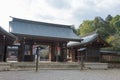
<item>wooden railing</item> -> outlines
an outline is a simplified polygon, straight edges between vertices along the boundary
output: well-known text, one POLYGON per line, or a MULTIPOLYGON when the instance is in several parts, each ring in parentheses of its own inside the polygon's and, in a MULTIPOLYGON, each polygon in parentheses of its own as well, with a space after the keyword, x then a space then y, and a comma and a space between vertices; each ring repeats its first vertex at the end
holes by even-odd
POLYGON ((115 63, 120 63, 120 55, 102 55, 101 62, 102 62, 115 63))

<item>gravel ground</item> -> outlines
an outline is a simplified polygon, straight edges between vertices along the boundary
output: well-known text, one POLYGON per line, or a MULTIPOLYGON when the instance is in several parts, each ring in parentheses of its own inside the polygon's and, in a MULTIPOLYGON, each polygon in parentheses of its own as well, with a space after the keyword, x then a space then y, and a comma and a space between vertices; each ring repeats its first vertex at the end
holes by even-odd
POLYGON ((111 69, 107 70, 82 70, 84 71, 76 70, 39 70, 39 72, 31 71, 10 71, 0 72, 0 80, 120 80, 120 69, 111 69))

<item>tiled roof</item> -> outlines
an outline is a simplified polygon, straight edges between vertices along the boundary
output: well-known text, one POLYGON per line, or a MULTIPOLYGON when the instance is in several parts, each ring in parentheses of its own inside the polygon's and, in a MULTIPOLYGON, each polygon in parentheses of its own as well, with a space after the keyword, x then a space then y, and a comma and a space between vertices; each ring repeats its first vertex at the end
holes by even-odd
POLYGON ((15 38, 17 37, 12 34, 6 31, 1 27, 0 28, 0 34, 3 35, 10 37, 12 39, 17 39, 15 38))
MULTIPOLYGON (((89 43, 96 41, 98 38, 99 37, 100 37, 98 33, 96 32, 93 33, 83 37, 80 38, 83 39, 81 42, 71 41, 67 44, 68 47, 81 46, 82 46, 89 43)), ((104 39, 103 42, 105 42, 104 39)))
POLYGON ((22 19, 17 18, 13 18, 13 19, 14 20, 10 21, 9 25, 10 23, 10 30, 11 28, 10 32, 14 34, 28 35, 42 37, 57 38, 67 39, 72 40, 78 40, 76 41, 80 40, 80 36, 79 38, 75 33, 74 34, 72 29, 71 26, 67 25, 56 24, 41 22, 34 21, 22 19))

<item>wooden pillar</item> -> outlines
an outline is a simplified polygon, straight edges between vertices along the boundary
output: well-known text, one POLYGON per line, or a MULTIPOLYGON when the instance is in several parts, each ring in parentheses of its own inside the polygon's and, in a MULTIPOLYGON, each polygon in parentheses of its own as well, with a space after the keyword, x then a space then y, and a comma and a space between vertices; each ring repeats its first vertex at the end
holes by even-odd
POLYGON ((7 59, 7 45, 5 45, 4 50, 4 54, 3 61, 6 62, 7 61, 6 57, 7 59))
POLYGON ((24 52, 25 48, 25 45, 23 44, 21 44, 21 54, 20 52, 21 57, 21 61, 24 61, 24 54, 25 50, 24 52))
POLYGON ((67 43, 64 43, 63 46, 63 61, 66 62, 67 60, 67 43))
POLYGON ((63 42, 57 42, 56 47, 56 61, 58 61, 62 62, 67 61, 67 43, 63 42))
POLYGON ((50 47, 49 60, 50 61, 55 61, 55 45, 51 45, 50 47))
POLYGON ((70 57, 69 56, 71 62, 72 60, 72 49, 70 47, 69 51, 70 57))
POLYGON ((18 60, 19 62, 24 61, 24 56, 23 58, 24 54, 24 45, 22 43, 19 47, 18 52, 18 60))
POLYGON ((57 47, 56 44, 54 49, 55 53, 55 61, 58 62, 59 60, 57 51, 57 47))
POLYGON ((51 45, 49 48, 49 61, 51 61, 51 45))
POLYGON ((2 50, 4 50, 3 46, 4 48, 3 43, 1 40, 0 45, 0 60, 2 63, 3 59, 3 55, 4 51, 2 50))
POLYGON ((32 51, 33 52, 32 44, 30 44, 30 55, 33 55, 32 51))
POLYGON ((75 62, 75 53, 74 49, 71 49, 71 54, 72 62, 75 62))
POLYGON ((102 55, 103 54, 99 53, 99 62, 102 62, 102 55))
POLYGON ((30 51, 31 61, 34 61, 35 57, 34 59, 35 56, 33 54, 33 46, 34 45, 30 44, 30 51))
POLYGON ((62 57, 60 56, 62 56, 61 51, 61 46, 59 42, 57 42, 56 47, 56 61, 62 61, 62 57))
POLYGON ((58 42, 57 45, 57 55, 58 61, 65 62, 63 61, 67 61, 67 43, 63 42, 58 42))
POLYGON ((67 60, 67 49, 65 47, 63 55, 63 61, 66 62, 67 60))
POLYGON ((21 60, 21 53, 22 49, 21 44, 18 48, 18 56, 17 56, 19 63, 21 60))
POLYGON ((24 61, 24 57, 25 47, 24 40, 21 40, 20 43, 20 45, 18 49, 18 60, 19 62, 24 61))
POLYGON ((81 51, 81 56, 80 59, 81 57, 80 63, 81 61, 81 70, 83 70, 84 66, 84 56, 82 52, 81 51))
POLYGON ((49 61, 52 61, 53 56, 52 53, 52 46, 50 46, 49 49, 49 61))
POLYGON ((6 52, 7 48, 6 41, 6 37, 7 36, 3 35, 3 47, 4 45, 3 52, 3 61, 6 62, 6 52))
POLYGON ((87 63, 87 54, 88 56, 86 49, 85 51, 85 60, 87 63))
POLYGON ((102 60, 102 54, 100 52, 100 46, 98 49, 99 54, 98 52, 99 57, 98 55, 99 59, 99 62, 103 61, 102 60))

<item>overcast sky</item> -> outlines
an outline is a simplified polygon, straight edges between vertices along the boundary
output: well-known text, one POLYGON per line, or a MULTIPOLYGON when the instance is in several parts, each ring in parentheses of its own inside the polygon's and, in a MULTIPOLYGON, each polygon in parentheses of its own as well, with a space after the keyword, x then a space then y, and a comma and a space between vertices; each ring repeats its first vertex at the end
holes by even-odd
POLYGON ((88 20, 94 19, 95 16, 102 16, 100 17, 104 18, 109 14, 111 14, 113 16, 120 14, 120 0, 0 0, 0 27, 1 25, 4 29, 8 30, 9 23, 7 22, 10 20, 9 16, 11 16, 26 19, 38 21, 47 22, 63 24, 70 25, 75 25, 76 28, 78 28, 78 27, 83 20, 88 20))

